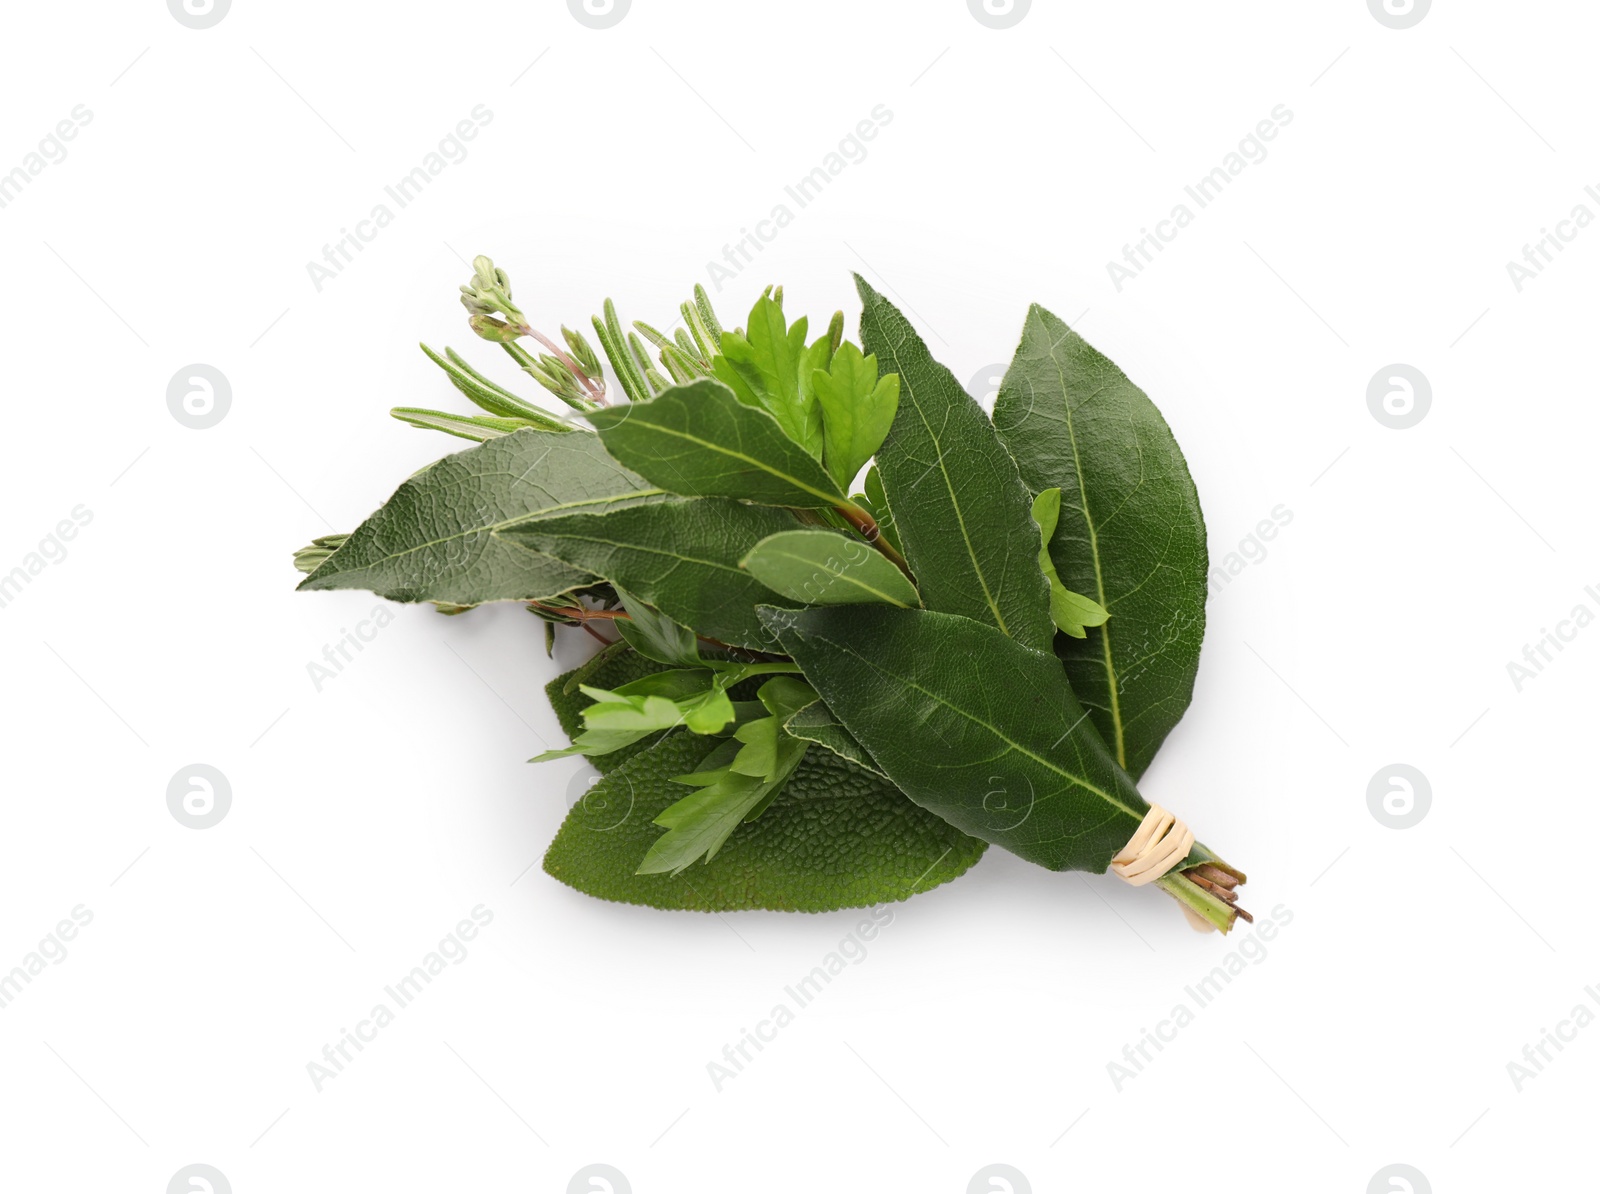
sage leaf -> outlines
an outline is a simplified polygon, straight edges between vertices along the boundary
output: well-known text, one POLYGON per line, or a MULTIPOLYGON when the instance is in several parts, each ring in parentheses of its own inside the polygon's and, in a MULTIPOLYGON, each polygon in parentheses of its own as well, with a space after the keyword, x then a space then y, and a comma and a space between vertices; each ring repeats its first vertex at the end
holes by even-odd
POLYGON ((897 567, 862 540, 827 530, 801 529, 781 532, 760 541, 742 561, 742 566, 774 592, 806 605, 833 605, 878 602, 905 608, 920 605, 917 590, 897 567))
POLYGON ((1034 493, 1057 486, 1062 492, 1059 523, 1049 548, 1064 587, 1085 594, 1110 613, 1110 621, 1084 640, 1062 641, 1058 648, 1073 686, 1120 763, 1137 779, 1191 700, 1205 623, 1207 547, 1201 507, 1184 458, 1166 422, 1149 398, 1116 366, 1052 314, 1036 304, 1030 308, 1018 350, 1003 379, 994 410, 994 424, 1034 493))
POLYGON ((767 505, 798 508, 827 508, 847 503, 846 496, 817 461, 787 435, 772 414, 740 402, 729 388, 716 381, 704 379, 673 387, 651 401, 598 410, 587 414, 608 450, 617 460, 662 488, 684 496, 737 498, 767 505))
POLYGON ((863 302, 861 336, 864 347, 876 356, 880 370, 900 375, 900 399, 888 437, 876 456, 878 468, 905 554, 927 609, 962 615, 992 625, 1029 647, 1047 651, 1054 636, 1046 583, 1036 563, 1038 534, 1029 514, 1029 497, 1013 461, 980 408, 948 369, 934 361, 920 337, 898 310, 857 275, 857 287, 863 302))
POLYGON ((872 606, 849 609, 767 610, 764 616, 830 708, 894 784, 913 800, 960 828, 1049 869, 1102 872, 1137 829, 1148 807, 1129 776, 1118 766, 1075 696, 1056 657, 1024 646, 988 625, 950 614, 872 606))
POLYGON ((848 489, 863 466, 881 446, 891 426, 899 400, 899 379, 894 373, 880 377, 875 356, 863 356, 853 343, 840 345, 826 372, 819 368, 811 373, 812 383, 823 416, 824 464, 840 489, 848 489))
POLYGON ((794 516, 787 511, 717 498, 686 499, 677 498, 601 514, 547 518, 503 528, 496 535, 523 548, 559 559, 577 570, 602 577, 651 604, 668 617, 724 644, 760 650, 771 648, 775 641, 755 612, 757 604, 786 604, 738 564, 766 536, 797 525, 794 516))
POLYGON ((366 589, 393 600, 406 602, 437 601, 463 605, 554 596, 592 582, 591 573, 495 535, 495 531, 526 521, 573 511, 615 509, 666 499, 665 493, 615 462, 594 435, 521 430, 445 458, 402 484, 392 497, 299 585, 301 590, 366 589))
POLYGON ((1038 559, 1050 588, 1050 606, 1052 619, 1059 630, 1081 640, 1087 636, 1087 628, 1104 625, 1110 615, 1098 603, 1067 589, 1060 579, 1049 549, 1059 518, 1061 495, 1059 488, 1042 490, 1033 501, 1032 515, 1040 530, 1041 544, 1038 559))
POLYGON ((543 860, 543 870, 560 882, 594 897, 664 909, 726 912, 747 909, 822 912, 902 900, 961 876, 981 857, 986 843, 966 835, 907 799, 888 782, 823 750, 808 751, 761 819, 740 825, 711 860, 675 878, 665 873, 636 875, 639 861, 662 834, 653 819, 681 798, 685 789, 671 780, 696 768, 705 752, 705 740, 679 732, 615 767, 572 807, 543 860))

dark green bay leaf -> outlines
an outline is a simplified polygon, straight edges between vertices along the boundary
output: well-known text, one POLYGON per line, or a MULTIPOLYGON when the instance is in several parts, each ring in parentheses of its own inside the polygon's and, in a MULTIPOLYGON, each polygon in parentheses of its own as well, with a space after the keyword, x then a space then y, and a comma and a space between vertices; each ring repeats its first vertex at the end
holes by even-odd
POLYGON ((768 809, 757 820, 740 825, 712 859, 677 876, 633 873, 662 831, 653 820, 685 795, 686 788, 672 779, 693 772, 708 750, 707 740, 679 732, 613 770, 574 805, 544 858, 544 871, 570 887, 599 898, 665 909, 721 912, 749 909, 819 912, 898 901, 959 877, 979 859, 986 846, 911 802, 886 781, 823 750, 809 750, 768 809))
POLYGON ((498 530, 497 536, 528 550, 557 558, 579 571, 605 578, 658 609, 661 613, 701 634, 731 645, 760 650, 771 648, 776 643, 755 612, 758 604, 788 605, 738 564, 763 538, 798 525, 793 514, 777 508, 749 505, 721 498, 675 498, 603 514, 547 518, 498 530))
POLYGON ((1032 492, 1061 488, 1060 516, 1049 549, 1064 587, 1092 598, 1112 616, 1083 640, 1059 640, 1058 649, 1074 688, 1120 763, 1137 779, 1185 711, 1192 697, 1205 621, 1207 547, 1201 507, 1186 462, 1166 422, 1149 398, 1115 365, 1049 312, 1034 304, 1029 311, 1020 345, 1004 379, 994 408, 994 423, 1032 492))
POLYGON ((703 379, 666 390, 654 400, 598 410, 587 414, 610 453, 620 462, 662 488, 684 496, 737 498, 768 505, 799 508, 830 508, 848 500, 819 462, 788 436, 771 413, 742 403, 727 386, 713 380, 703 379))
POLYGON ((1028 647, 1047 651, 1054 635, 1047 585, 1037 563, 1038 533, 1030 513, 1030 498, 1015 465, 985 414, 948 369, 936 362, 905 316, 858 276, 857 287, 863 302, 861 335, 865 351, 876 355, 881 371, 900 375, 900 400, 888 435, 877 455, 877 466, 903 549, 927 609, 958 614, 995 626, 1028 647))
POLYGON ((618 509, 666 497, 663 492, 612 459, 594 434, 529 430, 515 432, 445 458, 407 481, 298 587, 303 590, 366 589, 398 602, 439 601, 463 605, 552 596, 590 582, 591 574, 494 534, 497 530, 522 521, 576 511, 618 509))
POLYGON ((963 830, 1050 869, 1102 872, 1137 829, 1148 808, 1128 774, 1118 766, 1073 692, 1055 656, 1029 649, 990 626, 950 614, 872 606, 793 611, 766 610, 763 615, 842 725, 866 748, 880 769, 911 799, 963 830))

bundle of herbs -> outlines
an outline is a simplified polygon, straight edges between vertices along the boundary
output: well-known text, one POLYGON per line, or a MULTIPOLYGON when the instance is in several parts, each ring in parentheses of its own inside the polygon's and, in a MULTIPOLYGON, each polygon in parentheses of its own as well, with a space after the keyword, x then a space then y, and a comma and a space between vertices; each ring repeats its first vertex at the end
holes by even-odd
POLYGON ((1135 787, 1191 699, 1204 624, 1207 561, 1202 512, 1181 451, 1153 403, 1111 362, 1044 308, 1033 306, 990 417, 930 352, 903 314, 858 276, 861 345, 845 340, 842 311, 813 339, 804 317, 788 322, 781 288, 760 295, 742 327, 725 330, 701 287, 669 335, 641 322, 625 329, 610 300, 592 325, 612 377, 584 335, 562 327, 559 341, 536 330, 515 302, 507 275, 481 256, 462 294, 472 328, 570 409, 559 416, 492 381, 452 350, 424 350, 482 415, 401 407, 396 418, 476 442, 413 475, 353 534, 320 538, 295 556, 307 590, 355 588, 457 614, 492 601, 519 601, 544 622, 547 652, 563 626, 606 644, 546 690, 572 745, 533 761, 583 754, 603 776, 568 814, 543 862, 547 873, 589 895, 664 908, 824 910, 898 900, 961 876, 992 842, 1050 870, 1108 871, 1173 895, 1196 927, 1230 929, 1243 877, 1135 787))

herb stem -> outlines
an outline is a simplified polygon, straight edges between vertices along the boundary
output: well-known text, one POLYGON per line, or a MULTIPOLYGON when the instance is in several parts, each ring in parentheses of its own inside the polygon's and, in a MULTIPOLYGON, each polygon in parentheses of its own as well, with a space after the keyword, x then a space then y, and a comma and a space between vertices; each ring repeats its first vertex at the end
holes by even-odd
POLYGON ((908 580, 916 582, 904 557, 882 536, 880 527, 870 513, 856 505, 846 503, 835 507, 836 512, 845 519, 862 535, 865 540, 899 568, 908 580))
MULTIPOLYGON (((632 616, 624 609, 593 609, 586 607, 553 606, 537 600, 527 601, 530 608, 593 632, 587 623, 594 621, 632 621, 632 616)), ((735 655, 748 655, 757 661, 788 660, 787 656, 770 654, 736 646, 698 633, 697 638, 708 645, 735 655)), ((601 639, 609 646, 614 644, 609 640, 601 639)))
POLYGON ((1243 874, 1217 859, 1203 846, 1197 844, 1191 858, 1198 854, 1203 860, 1181 869, 1175 869, 1155 883, 1181 903, 1184 907, 1224 933, 1230 929, 1237 918, 1253 923, 1250 913, 1238 905, 1234 887, 1244 879, 1243 874))
POLYGON ((567 352, 542 333, 524 323, 518 330, 534 339, 548 350, 571 371, 576 380, 587 390, 592 400, 603 406, 608 404, 603 393, 596 384, 571 357, 567 352))

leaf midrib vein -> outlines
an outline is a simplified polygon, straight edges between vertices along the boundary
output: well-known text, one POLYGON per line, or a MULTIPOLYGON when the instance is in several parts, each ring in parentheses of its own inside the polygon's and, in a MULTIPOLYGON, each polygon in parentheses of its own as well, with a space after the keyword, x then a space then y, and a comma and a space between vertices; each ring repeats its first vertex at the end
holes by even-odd
POLYGON ((816 568, 837 580, 854 586, 862 591, 873 595, 894 606, 905 609, 912 607, 888 593, 836 568, 831 568, 826 564, 817 564, 814 560, 789 552, 778 550, 771 554, 808 567, 816 568))
POLYGON ((1009 630, 987 583, 986 577, 976 555, 966 524, 964 515, 944 463, 944 455, 941 442, 929 423, 917 398, 917 387, 907 380, 908 376, 901 366, 897 344, 886 342, 885 347, 893 359, 896 373, 901 377, 904 390, 911 398, 911 404, 934 446, 938 466, 962 535, 963 543, 982 591, 985 602, 990 609, 1000 630, 1010 636, 1009 630))
POLYGON ((1142 819, 1144 814, 1128 807, 1115 797, 1082 777, 1065 770, 1011 738, 997 727, 974 714, 953 704, 939 695, 920 686, 913 680, 890 671, 877 662, 845 644, 817 636, 830 646, 858 660, 868 668, 886 678, 926 697, 932 702, 943 707, 988 731, 1007 746, 1071 783, 1100 798, 1106 803, 1137 821, 1142 819))
MULTIPOLYGON (((575 509, 586 506, 599 505, 643 497, 668 496, 668 491, 661 489, 643 489, 558 504, 523 513, 502 521, 468 528, 457 533, 422 543, 403 550, 386 554, 361 565, 359 570, 367 570, 414 553, 484 532, 494 533, 548 514, 575 509)), ((328 575, 341 575, 340 571, 328 575)))
POLYGON ((652 423, 647 421, 642 423, 664 434, 678 438, 734 460, 738 460, 772 476, 789 483, 811 495, 825 500, 831 505, 843 504, 848 500, 841 494, 828 492, 817 488, 759 459, 661 423, 652 423))
MULTIPOLYGON (((1096 524, 1089 505, 1071 404, 1064 368, 1058 356, 1056 343, 1051 343, 1049 350, 1051 361, 1058 373, 1067 432, 1073 455, 1075 476, 1084 520, 1089 533, 1089 543, 1094 570, 1098 601, 1102 608, 1109 609, 1099 549, 1096 524)), ((1103 654, 1106 667, 1111 716, 1115 733, 1115 750, 1119 765, 1127 766, 1125 739, 1116 669, 1112 654, 1110 626, 1108 622, 1100 627, 1103 654)))

